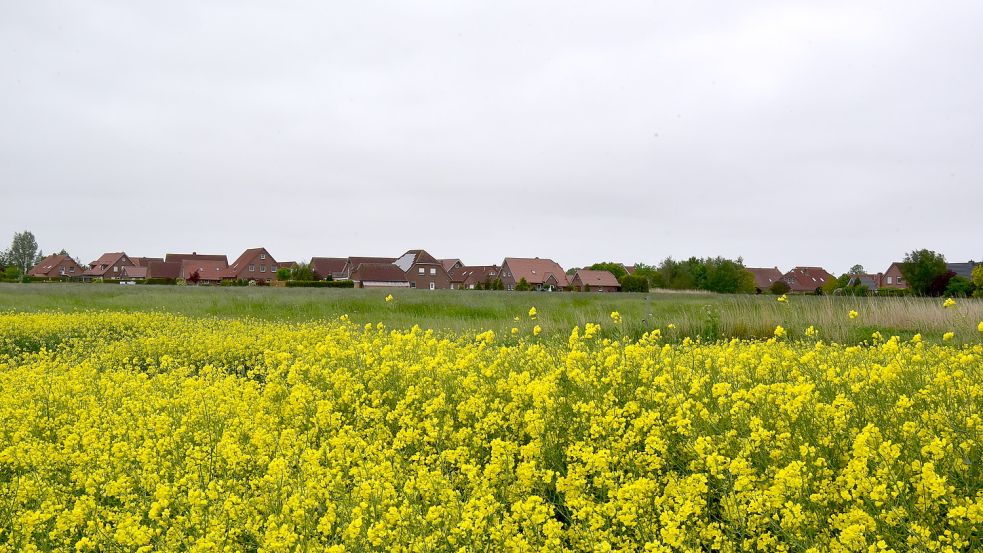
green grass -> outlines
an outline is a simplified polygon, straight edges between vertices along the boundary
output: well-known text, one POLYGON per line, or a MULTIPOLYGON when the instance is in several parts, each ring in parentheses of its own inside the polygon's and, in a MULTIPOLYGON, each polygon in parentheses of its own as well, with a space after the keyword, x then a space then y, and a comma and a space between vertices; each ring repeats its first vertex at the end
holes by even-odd
POLYGON ((302 322, 336 318, 344 313, 358 323, 381 323, 397 328, 421 327, 454 332, 493 330, 506 335, 514 325, 526 334, 538 323, 546 334, 567 335, 572 327, 588 322, 603 323, 613 332, 610 313, 617 310, 623 317, 621 332, 633 337, 658 327, 669 340, 690 336, 713 340, 727 338, 768 338, 779 323, 787 329, 790 337, 801 337, 808 325, 815 325, 824 340, 858 344, 876 330, 887 336, 894 334, 907 338, 919 332, 928 340, 941 340, 943 332, 956 331, 956 343, 978 339, 977 325, 983 318, 983 299, 958 299, 956 308, 944 309, 938 298, 870 298, 791 296, 787 304, 779 304, 773 295, 755 296, 662 292, 639 294, 562 293, 336 289, 231 287, 124 286, 103 284, 0 284, 0 311, 164 311, 193 316, 209 316, 302 322), (537 320, 532 322, 526 314, 532 305, 540 312, 537 320), (847 314, 856 309, 861 315, 852 321, 847 314), (384 297, 392 292, 396 300, 386 304, 384 297), (666 329, 671 322, 676 330, 666 329))

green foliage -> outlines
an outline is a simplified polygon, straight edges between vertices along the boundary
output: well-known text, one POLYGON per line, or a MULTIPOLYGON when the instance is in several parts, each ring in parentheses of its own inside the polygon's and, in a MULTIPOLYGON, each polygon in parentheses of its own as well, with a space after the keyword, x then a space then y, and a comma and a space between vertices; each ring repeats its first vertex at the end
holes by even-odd
POLYGON ((527 280, 523 276, 515 286, 515 291, 530 291, 531 287, 527 280))
MULTIPOLYGON (((302 262, 290 269, 289 280, 298 281, 316 281, 317 277, 308 263, 302 262)), ((278 274, 279 276, 279 269, 278 274)))
POLYGON ((284 285, 289 288, 301 287, 308 288, 354 288, 354 282, 350 280, 329 281, 319 280, 287 280, 284 285))
POLYGON ((276 273, 276 278, 279 280, 286 280, 290 279, 291 273, 291 269, 286 267, 280 267, 276 273))
POLYGON ((636 275, 626 275, 621 281, 621 292, 641 292, 645 293, 649 292, 649 281, 644 277, 636 275))
POLYGON ((857 275, 866 274, 866 271, 863 265, 859 264, 855 264, 848 270, 847 275, 857 275))
POLYGON ((19 269, 21 274, 25 274, 37 263, 42 259, 42 254, 39 249, 37 242, 33 234, 29 231, 25 231, 14 234, 10 248, 6 252, 5 257, 5 263, 19 269))
POLYGON ((786 294, 790 292, 790 286, 783 280, 777 280, 769 287, 769 291, 773 294, 778 295, 782 295, 786 294))
POLYGON ((248 281, 240 279, 228 279, 220 281, 220 286, 233 287, 244 286, 248 286, 248 281))
POLYGON ((611 272, 616 278, 620 283, 620 280, 629 274, 622 264, 613 262, 602 262, 600 263, 595 263, 588 268, 591 270, 605 270, 611 272))
POLYGON ((141 284, 150 285, 172 285, 176 284, 177 280, 173 278, 155 277, 157 278, 148 278, 138 282, 141 284))
POLYGON ((951 297, 969 297, 973 295, 976 287, 972 281, 962 276, 956 275, 949 279, 945 291, 945 295, 951 297))
POLYGON ((935 281, 946 274, 947 268, 944 255, 925 249, 911 251, 907 254, 900 266, 901 273, 913 293, 917 295, 924 295, 928 293, 930 288, 935 281))
POLYGON ((652 288, 667 288, 679 290, 704 290, 722 293, 753 293, 755 290, 753 274, 746 270, 741 259, 732 260, 717 256, 712 258, 700 258, 692 257, 684 261, 677 261, 670 258, 665 259, 658 268, 638 264, 633 274, 647 279, 652 288))
POLYGON ((972 272, 972 281, 975 287, 974 296, 979 297, 983 297, 983 263, 975 266, 972 272))
POLYGON ((4 279, 7 280, 14 281, 19 280, 22 273, 19 267, 14 265, 10 265, 5 269, 4 274, 4 279))

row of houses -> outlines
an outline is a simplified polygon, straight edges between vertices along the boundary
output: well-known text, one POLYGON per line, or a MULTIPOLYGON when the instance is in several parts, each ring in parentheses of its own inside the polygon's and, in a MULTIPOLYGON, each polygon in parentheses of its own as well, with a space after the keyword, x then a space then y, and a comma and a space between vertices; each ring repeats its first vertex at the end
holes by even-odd
MULTIPOLYGON (((783 274, 777 267, 769 268, 747 268, 754 276, 756 289, 759 293, 769 291, 776 281, 783 281, 788 285, 791 292, 798 293, 813 293, 819 290, 830 280, 836 280, 835 276, 820 267, 798 266, 783 274)), ((851 275, 849 286, 861 285, 872 291, 898 289, 908 289, 908 284, 905 280, 901 270, 901 262, 893 262, 884 272, 872 274, 861 274, 851 275)), ((974 267, 981 264, 973 261, 963 263, 947 263, 948 271, 971 280, 974 267)))
MULTIPOLYGON (((423 249, 413 249, 397 257, 312 257, 309 265, 317 279, 350 280, 360 288, 391 287, 426 289, 465 289, 486 288, 500 284, 502 289, 515 290, 524 280, 531 290, 557 290, 568 289, 613 292, 620 291, 620 284, 611 272, 581 269, 568 276, 560 265, 551 259, 507 257, 498 265, 466 265, 459 259, 437 259, 423 249)), ((294 266, 295 262, 278 262, 264 247, 246 249, 231 265, 224 254, 169 253, 162 257, 135 257, 123 252, 108 252, 83 267, 66 255, 50 255, 29 271, 30 276, 42 278, 66 278, 83 281, 102 280, 134 281, 153 279, 175 280, 180 279, 206 284, 218 284, 225 280, 251 281, 269 285, 277 281, 277 269, 294 266)))

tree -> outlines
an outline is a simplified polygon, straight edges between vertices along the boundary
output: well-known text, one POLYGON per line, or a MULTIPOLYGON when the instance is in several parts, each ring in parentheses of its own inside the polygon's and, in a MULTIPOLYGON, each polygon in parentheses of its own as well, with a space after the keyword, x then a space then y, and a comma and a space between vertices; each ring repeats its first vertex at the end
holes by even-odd
POLYGON ((287 267, 279 267, 276 273, 277 280, 285 281, 290 279, 291 273, 291 269, 287 267))
POLYGON ((29 231, 23 231, 25 232, 15 233, 12 242, 11 247, 6 251, 5 260, 7 264, 18 268, 21 274, 25 274, 37 263, 42 259, 41 254, 36 240, 33 234, 29 231))
POLYGON ((847 274, 852 275, 857 275, 866 274, 865 268, 860 264, 854 264, 849 270, 847 274))
POLYGON ((947 271, 932 280, 925 294, 931 296, 940 296, 945 294, 951 280, 957 276, 955 272, 947 271))
POLYGON ((935 281, 946 274, 947 268, 944 255, 925 249, 911 251, 906 255, 899 269, 912 292, 917 295, 923 295, 927 294, 935 281))
POLYGON ((790 292, 790 286, 783 280, 777 280, 773 282, 769 288, 769 291, 773 294, 778 295, 782 295, 786 294, 790 292))
POLYGON ((983 263, 975 266, 972 272, 972 281, 975 287, 974 296, 979 297, 983 297, 983 263))
POLYGON ((589 268, 590 270, 607 271, 612 273, 620 283, 621 279, 629 274, 622 264, 611 262, 601 262, 593 264, 589 268))
POLYGON ((620 282, 622 292, 642 292, 647 293, 649 290, 649 281, 644 277, 636 275, 626 275, 620 282))
POLYGON ((302 281, 311 281, 316 280, 315 275, 309 264, 301 262, 290 270, 289 280, 302 281))
POLYGON ((956 275, 950 278, 945 289, 945 295, 951 297, 968 297, 972 296, 976 287, 972 281, 964 277, 956 275))
POLYGON ((200 280, 200 275, 198 270, 196 270, 190 274, 186 280, 187 283, 189 283, 197 285, 200 280))
POLYGON ((531 287, 527 280, 523 276, 515 286, 515 291, 530 291, 531 287))

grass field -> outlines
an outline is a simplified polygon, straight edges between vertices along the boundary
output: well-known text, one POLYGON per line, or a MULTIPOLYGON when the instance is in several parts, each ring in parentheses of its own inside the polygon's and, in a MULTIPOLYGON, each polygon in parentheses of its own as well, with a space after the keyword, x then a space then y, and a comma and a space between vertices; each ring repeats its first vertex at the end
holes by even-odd
POLYGON ((344 313, 358 323, 382 322, 393 328, 420 327, 452 332, 493 330, 501 335, 508 334, 517 315, 526 327, 532 323, 524 316, 533 305, 540 312, 536 322, 545 335, 567 334, 573 326, 606 321, 613 310, 621 313, 623 334, 634 337, 660 327, 668 340, 689 336, 711 340, 733 338, 768 338, 779 324, 787 330, 790 338, 804 337, 805 329, 813 325, 825 340, 847 343, 865 342, 875 332, 909 338, 919 332, 926 340, 941 341, 944 332, 955 332, 955 343, 975 339, 983 313, 983 299, 961 299, 954 308, 944 309, 940 298, 872 298, 793 296, 784 305, 771 295, 754 296, 661 292, 638 294, 513 293, 502 292, 383 290, 188 287, 61 284, 0 284, 0 310, 21 312, 110 310, 126 312, 163 311, 185 315, 301 322, 335 319, 344 313), (847 316, 852 309, 860 315, 853 320, 847 316), (383 298, 392 292, 395 300, 387 303, 383 298))

